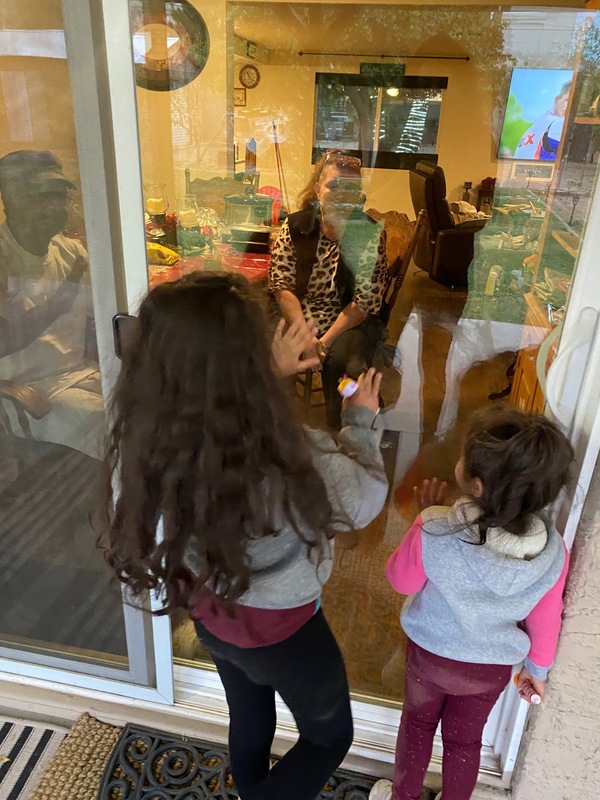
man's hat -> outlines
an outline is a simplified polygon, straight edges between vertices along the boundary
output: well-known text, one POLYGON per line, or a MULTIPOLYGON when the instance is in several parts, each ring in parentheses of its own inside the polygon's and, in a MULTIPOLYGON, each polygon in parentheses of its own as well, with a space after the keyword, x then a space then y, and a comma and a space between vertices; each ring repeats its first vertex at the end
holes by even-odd
POLYGON ((48 151, 19 150, 0 158, 0 192, 4 193, 6 189, 14 191, 18 186, 23 193, 36 194, 52 191, 60 185, 70 189, 76 189, 75 185, 62 173, 62 165, 58 158, 48 151))

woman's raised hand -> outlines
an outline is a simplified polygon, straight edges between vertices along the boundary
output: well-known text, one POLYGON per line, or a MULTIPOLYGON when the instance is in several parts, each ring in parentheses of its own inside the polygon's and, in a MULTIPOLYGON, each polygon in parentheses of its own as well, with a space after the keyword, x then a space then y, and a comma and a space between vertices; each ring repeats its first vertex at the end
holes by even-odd
POLYGON ((272 354, 278 374, 283 377, 288 377, 309 369, 314 369, 320 367, 320 359, 316 356, 304 357, 304 353, 308 350, 315 337, 316 331, 316 323, 311 318, 307 321, 298 316, 285 331, 286 321, 282 318, 279 322, 275 332, 272 344, 272 354))

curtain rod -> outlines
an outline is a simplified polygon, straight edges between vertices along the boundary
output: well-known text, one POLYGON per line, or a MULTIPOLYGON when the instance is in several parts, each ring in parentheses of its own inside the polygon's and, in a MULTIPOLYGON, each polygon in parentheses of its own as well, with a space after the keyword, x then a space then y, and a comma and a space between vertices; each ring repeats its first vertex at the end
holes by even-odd
POLYGON ((456 60, 470 62, 470 56, 452 56, 414 55, 394 55, 371 53, 345 53, 321 51, 298 51, 298 56, 327 56, 350 57, 378 58, 385 59, 423 59, 446 60, 456 60))

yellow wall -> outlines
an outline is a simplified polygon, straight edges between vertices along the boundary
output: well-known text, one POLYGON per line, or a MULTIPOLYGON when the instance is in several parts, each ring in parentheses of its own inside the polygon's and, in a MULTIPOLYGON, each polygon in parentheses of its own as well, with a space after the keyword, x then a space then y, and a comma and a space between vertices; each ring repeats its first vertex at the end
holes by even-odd
MULTIPOLYGON (((63 163, 65 173, 77 184, 79 180, 78 160, 69 73, 66 59, 28 56, 4 56, 0 55, 0 157, 14 151, 24 149, 47 150, 54 152, 63 163)), ((13 0, 0 0, 0 27, 7 31, 50 30, 62 31, 63 27, 60 0, 26 0, 17 3, 13 0)))
MULTIPOLYGON (((137 91, 143 174, 144 183, 165 183, 172 208, 184 191, 184 169, 189 165, 195 178, 222 175, 232 171, 232 142, 238 141, 242 157, 246 139, 256 138, 261 185, 278 185, 271 121, 277 121, 283 164, 291 206, 310 172, 316 71, 358 71, 360 59, 298 58, 294 52, 275 52, 269 64, 258 64, 262 78, 257 88, 247 91, 247 108, 232 108, 232 89, 239 85, 238 72, 244 60, 233 61, 234 13, 239 14, 240 5, 232 6, 224 0, 193 0, 209 28, 211 46, 208 62, 200 76, 186 87, 172 92, 137 91)), ((406 33, 412 44, 411 53, 454 53, 472 45, 471 62, 406 58, 406 74, 448 76, 438 138, 439 161, 446 173, 449 199, 459 199, 465 179, 475 185, 485 177, 497 174, 496 141, 512 63, 507 62, 499 73, 487 51, 503 47, 501 30, 485 28, 484 14, 477 12, 482 26, 481 37, 466 37, 460 8, 449 17, 463 38, 438 32, 445 13, 443 7, 429 16, 410 10, 415 27, 406 33), (427 30, 427 21, 438 20, 437 33, 427 30)), ((0 102, 12 115, 0 112, 0 155, 21 148, 51 149, 63 160, 67 174, 78 182, 77 153, 68 69, 65 59, 0 57, 0 102), (31 122, 32 133, 25 133, 27 126, 15 124, 15 107, 31 122)), ((0 0, 0 25, 5 29, 62 29, 60 0, 0 0)), ((412 214, 407 171, 367 170, 365 176, 367 203, 383 211, 394 208, 412 214)), ((268 15, 265 11, 261 43, 267 45, 271 38, 268 15)), ((554 60, 552 64, 528 63, 522 66, 562 66, 554 60)), ((348 30, 360 30, 351 19, 348 30)), ((318 28, 309 28, 311 38, 318 28)))
MULTIPOLYGON (((445 171, 449 200, 461 200, 466 180, 476 187, 485 177, 498 177, 500 184, 509 178, 513 163, 496 159, 497 145, 513 67, 553 68, 570 67, 576 12, 569 10, 540 12, 513 7, 508 13, 450 3, 429 9, 422 3, 376 5, 359 1, 354 9, 331 3, 304 3, 289 7, 276 1, 262 5, 238 0, 234 8, 236 34, 270 49, 268 63, 258 64, 262 78, 257 87, 247 91, 247 107, 235 109, 234 135, 242 153, 249 136, 257 139, 257 163, 262 183, 278 183, 274 149, 269 125, 276 120, 280 134, 282 159, 292 210, 298 193, 311 172, 310 156, 313 142, 316 72, 359 72, 361 61, 379 61, 375 55, 356 57, 326 53, 398 53, 407 75, 448 77, 448 87, 444 94, 438 137, 439 163, 445 171), (469 56, 469 62, 424 56, 469 56), (300 50, 324 55, 299 55, 300 50)), ((383 211, 394 209, 414 215, 409 190, 409 172, 396 170, 364 170, 367 205, 383 211)), ((235 84, 239 85, 238 72, 243 60, 236 59, 235 84)), ((477 192, 473 190, 470 199, 474 203, 477 192)), ((394 62, 387 56, 386 65, 394 62)))
POLYGON ((232 98, 230 87, 231 62, 228 57, 227 41, 233 42, 233 35, 227 36, 228 27, 227 6, 225 0, 191 1, 198 8, 209 30, 210 50, 208 61, 201 74, 187 86, 170 92, 157 92, 138 88, 137 92, 143 179, 145 183, 165 183, 171 207, 184 192, 184 169, 189 166, 193 177, 208 177, 225 174, 233 169, 231 148, 232 98))
MULTIPOLYGON (((280 137, 280 150, 290 201, 294 209, 296 197, 310 175, 313 138, 315 95, 315 72, 320 71, 358 72, 358 64, 351 64, 347 58, 333 68, 299 65, 258 65, 262 78, 257 87, 247 91, 247 107, 235 109, 234 135, 243 155, 246 140, 252 136, 257 139, 257 165, 261 175, 261 185, 270 184, 278 186, 275 152, 271 132, 271 120, 276 120, 280 137)), ((480 74, 474 62, 418 60, 411 59, 406 62, 406 75, 448 76, 449 81, 444 96, 438 139, 439 164, 445 169, 449 199, 461 199, 463 182, 471 181, 474 186, 484 178, 496 175, 497 164, 493 157, 492 102, 489 91, 481 85, 480 74)), ((382 211, 394 209, 413 215, 408 184, 408 170, 364 170, 367 205, 382 211)), ((245 62, 236 60, 236 86, 239 66, 245 62)))
MULTIPOLYGON (((145 183, 165 183, 170 204, 174 207, 177 196, 184 194, 184 168, 190 166, 195 177, 227 173, 231 149, 227 142, 231 140, 232 108, 229 74, 232 66, 227 57, 228 23, 225 0, 192 1, 201 12, 209 30, 211 45, 209 59, 201 75, 185 88, 171 92, 156 92, 138 88, 137 94, 143 177, 145 183)), ((68 65, 65 58, 5 57, 0 56, 0 156, 18 149, 49 149, 63 161, 66 174, 77 183, 79 179, 77 150, 68 65)), ((0 28, 4 30, 63 30, 60 0, 0 0, 0 28)))

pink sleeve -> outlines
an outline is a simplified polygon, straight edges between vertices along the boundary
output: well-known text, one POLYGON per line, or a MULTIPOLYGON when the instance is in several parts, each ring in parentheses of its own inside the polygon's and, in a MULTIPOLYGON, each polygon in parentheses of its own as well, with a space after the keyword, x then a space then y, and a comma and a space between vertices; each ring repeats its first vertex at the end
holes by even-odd
POLYGON ((569 553, 565 546, 565 563, 562 571, 555 585, 548 591, 525 619, 525 629, 531 641, 531 645, 527 660, 543 670, 547 670, 551 666, 555 656, 557 648, 562 619, 563 603, 563 596, 569 564, 569 553))
POLYGON ((391 585, 397 592, 407 595, 413 594, 423 589, 428 579, 423 568, 422 555, 422 541, 421 537, 422 519, 420 515, 407 532, 399 548, 392 554, 387 563, 386 570, 386 575, 391 585))

